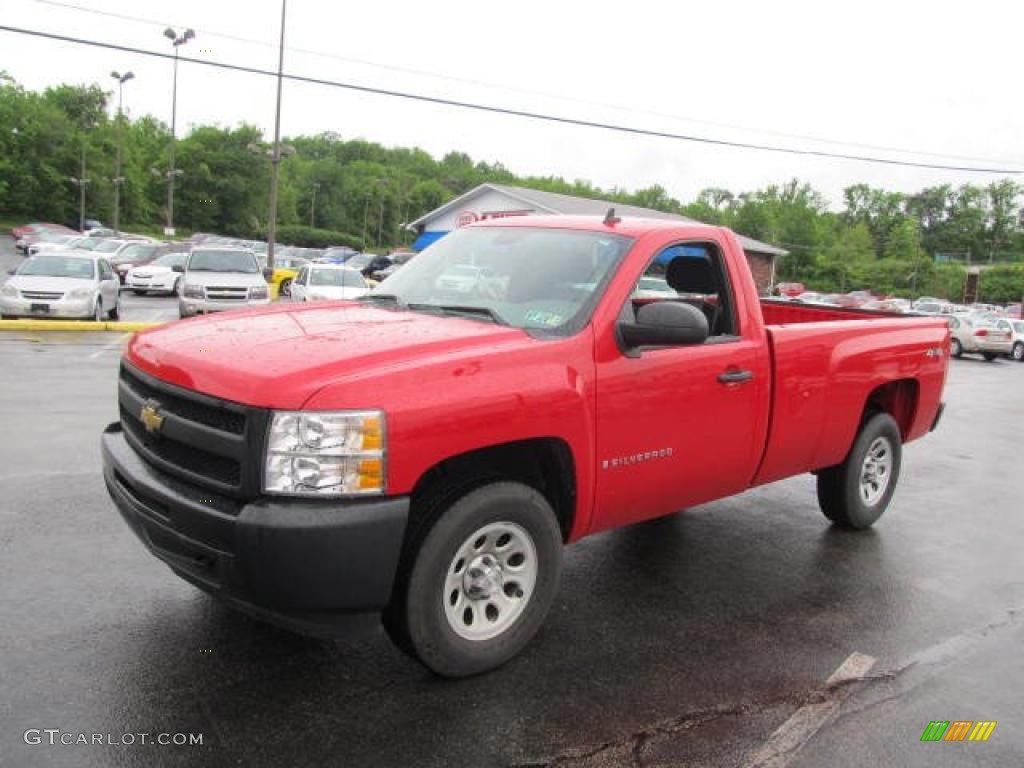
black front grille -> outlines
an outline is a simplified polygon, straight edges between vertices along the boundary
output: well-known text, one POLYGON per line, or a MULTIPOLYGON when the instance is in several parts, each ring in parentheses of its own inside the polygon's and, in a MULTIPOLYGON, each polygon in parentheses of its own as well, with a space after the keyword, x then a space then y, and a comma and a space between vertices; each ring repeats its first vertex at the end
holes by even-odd
POLYGON ((163 382, 123 362, 120 371, 119 394, 120 422, 130 445, 149 465, 201 487, 238 499, 249 499, 260 495, 263 441, 269 417, 269 411, 215 398, 163 382), (144 410, 151 419, 148 426, 144 420, 144 410))
POLYGON ((239 461, 214 454, 160 435, 149 435, 136 415, 131 413, 122 405, 120 411, 121 423, 131 436, 148 451, 172 465, 220 484, 238 487, 241 481, 241 466, 239 461))
POLYGON ((148 383, 126 366, 122 366, 121 376, 122 381, 143 400, 155 399, 159 401, 163 410, 174 413, 190 421, 195 421, 212 428, 240 435, 245 432, 245 415, 242 409, 230 410, 220 407, 212 406, 184 397, 180 397, 172 393, 165 387, 156 388, 148 383))

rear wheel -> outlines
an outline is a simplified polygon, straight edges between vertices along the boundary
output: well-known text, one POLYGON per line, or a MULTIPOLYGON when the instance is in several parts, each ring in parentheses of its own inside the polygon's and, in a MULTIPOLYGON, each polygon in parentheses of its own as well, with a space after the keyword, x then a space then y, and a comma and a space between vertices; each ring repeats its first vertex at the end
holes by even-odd
POLYGON ((956 358, 962 357, 963 351, 962 345, 960 341, 955 338, 951 338, 951 355, 956 358))
POLYGON ((887 508, 897 485, 901 464, 901 452, 902 440, 899 428, 894 419, 887 413, 875 413, 865 421, 845 461, 840 465, 821 471, 817 478, 817 493, 820 507, 827 518, 841 528, 864 529, 874 524, 887 508))
POLYGON ((422 526, 400 573, 395 596, 385 614, 385 625, 395 643, 437 674, 450 677, 463 677, 494 669, 515 656, 537 633, 552 603, 559 584, 562 561, 562 535, 551 506, 539 492, 518 482, 496 482, 469 492, 443 511, 432 525, 422 526))
POLYGON ((1018 342, 1014 344, 1011 353, 1011 357, 1016 361, 1020 362, 1024 362, 1024 342, 1018 342))

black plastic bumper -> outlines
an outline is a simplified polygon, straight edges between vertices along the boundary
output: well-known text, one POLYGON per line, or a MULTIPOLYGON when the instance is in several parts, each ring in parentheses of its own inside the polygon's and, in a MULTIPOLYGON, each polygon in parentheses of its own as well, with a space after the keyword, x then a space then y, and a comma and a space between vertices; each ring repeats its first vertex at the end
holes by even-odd
POLYGON ((178 575, 249 613, 299 631, 319 633, 341 623, 344 614, 377 611, 386 605, 390 597, 408 516, 408 497, 367 500, 305 500, 264 497, 246 504, 165 475, 144 462, 126 441, 119 424, 110 424, 102 435, 104 476, 108 491, 124 519, 152 553, 172 568, 178 575))
POLYGON ((938 408, 932 424, 929 431, 933 431, 937 428, 942 417, 946 406, 945 402, 941 402, 938 408))

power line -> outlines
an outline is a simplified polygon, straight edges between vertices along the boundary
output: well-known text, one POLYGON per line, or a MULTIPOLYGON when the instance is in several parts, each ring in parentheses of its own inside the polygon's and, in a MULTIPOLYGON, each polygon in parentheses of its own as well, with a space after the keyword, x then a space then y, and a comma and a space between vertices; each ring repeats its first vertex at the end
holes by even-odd
MULTIPOLYGON (((1015 161, 976 156, 941 153, 882 145, 829 139, 803 134, 786 132, 689 117, 675 114, 618 105, 607 102, 588 100, 548 91, 531 89, 420 69, 376 62, 370 60, 343 56, 329 52, 289 46, 288 51, 417 76, 547 98, 583 105, 666 119, 777 137, 818 143, 835 146, 908 154, 917 156, 985 163, 1011 163, 1015 161)), ((188 26, 183 24, 86 7, 58 0, 32 0, 40 4, 111 18, 158 26, 188 26)), ((238 42, 273 48, 277 45, 271 41, 244 37, 206 28, 197 28, 204 34, 238 42)))
MULTIPOLYGON (((1022 175, 1024 170, 1007 168, 993 168, 936 164, 810 149, 802 149, 728 140, 633 127, 628 125, 588 120, 437 97, 294 74, 283 74, 284 78, 292 81, 339 88, 352 91, 522 118, 560 124, 601 129, 615 132, 732 148, 836 159, 893 166, 987 174, 1022 175)), ((35 30, 0 25, 0 31, 165 59, 173 59, 173 54, 35 30)), ((255 67, 179 56, 179 60, 205 66, 272 77, 279 76, 276 72, 255 67)))

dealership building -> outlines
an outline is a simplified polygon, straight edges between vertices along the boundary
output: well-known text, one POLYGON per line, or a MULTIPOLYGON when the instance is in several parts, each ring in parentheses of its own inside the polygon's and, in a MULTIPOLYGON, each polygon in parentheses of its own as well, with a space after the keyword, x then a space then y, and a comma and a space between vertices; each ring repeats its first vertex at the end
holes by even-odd
MULTIPOLYGON (((599 200, 505 185, 484 183, 406 225, 418 235, 412 248, 420 250, 453 230, 476 221, 522 215, 589 215, 604 216, 610 207, 620 216, 677 220, 683 223, 700 223, 683 216, 606 200, 599 200)), ((774 282, 776 259, 787 253, 783 249, 739 235, 740 240, 759 291, 768 295, 774 282)))

